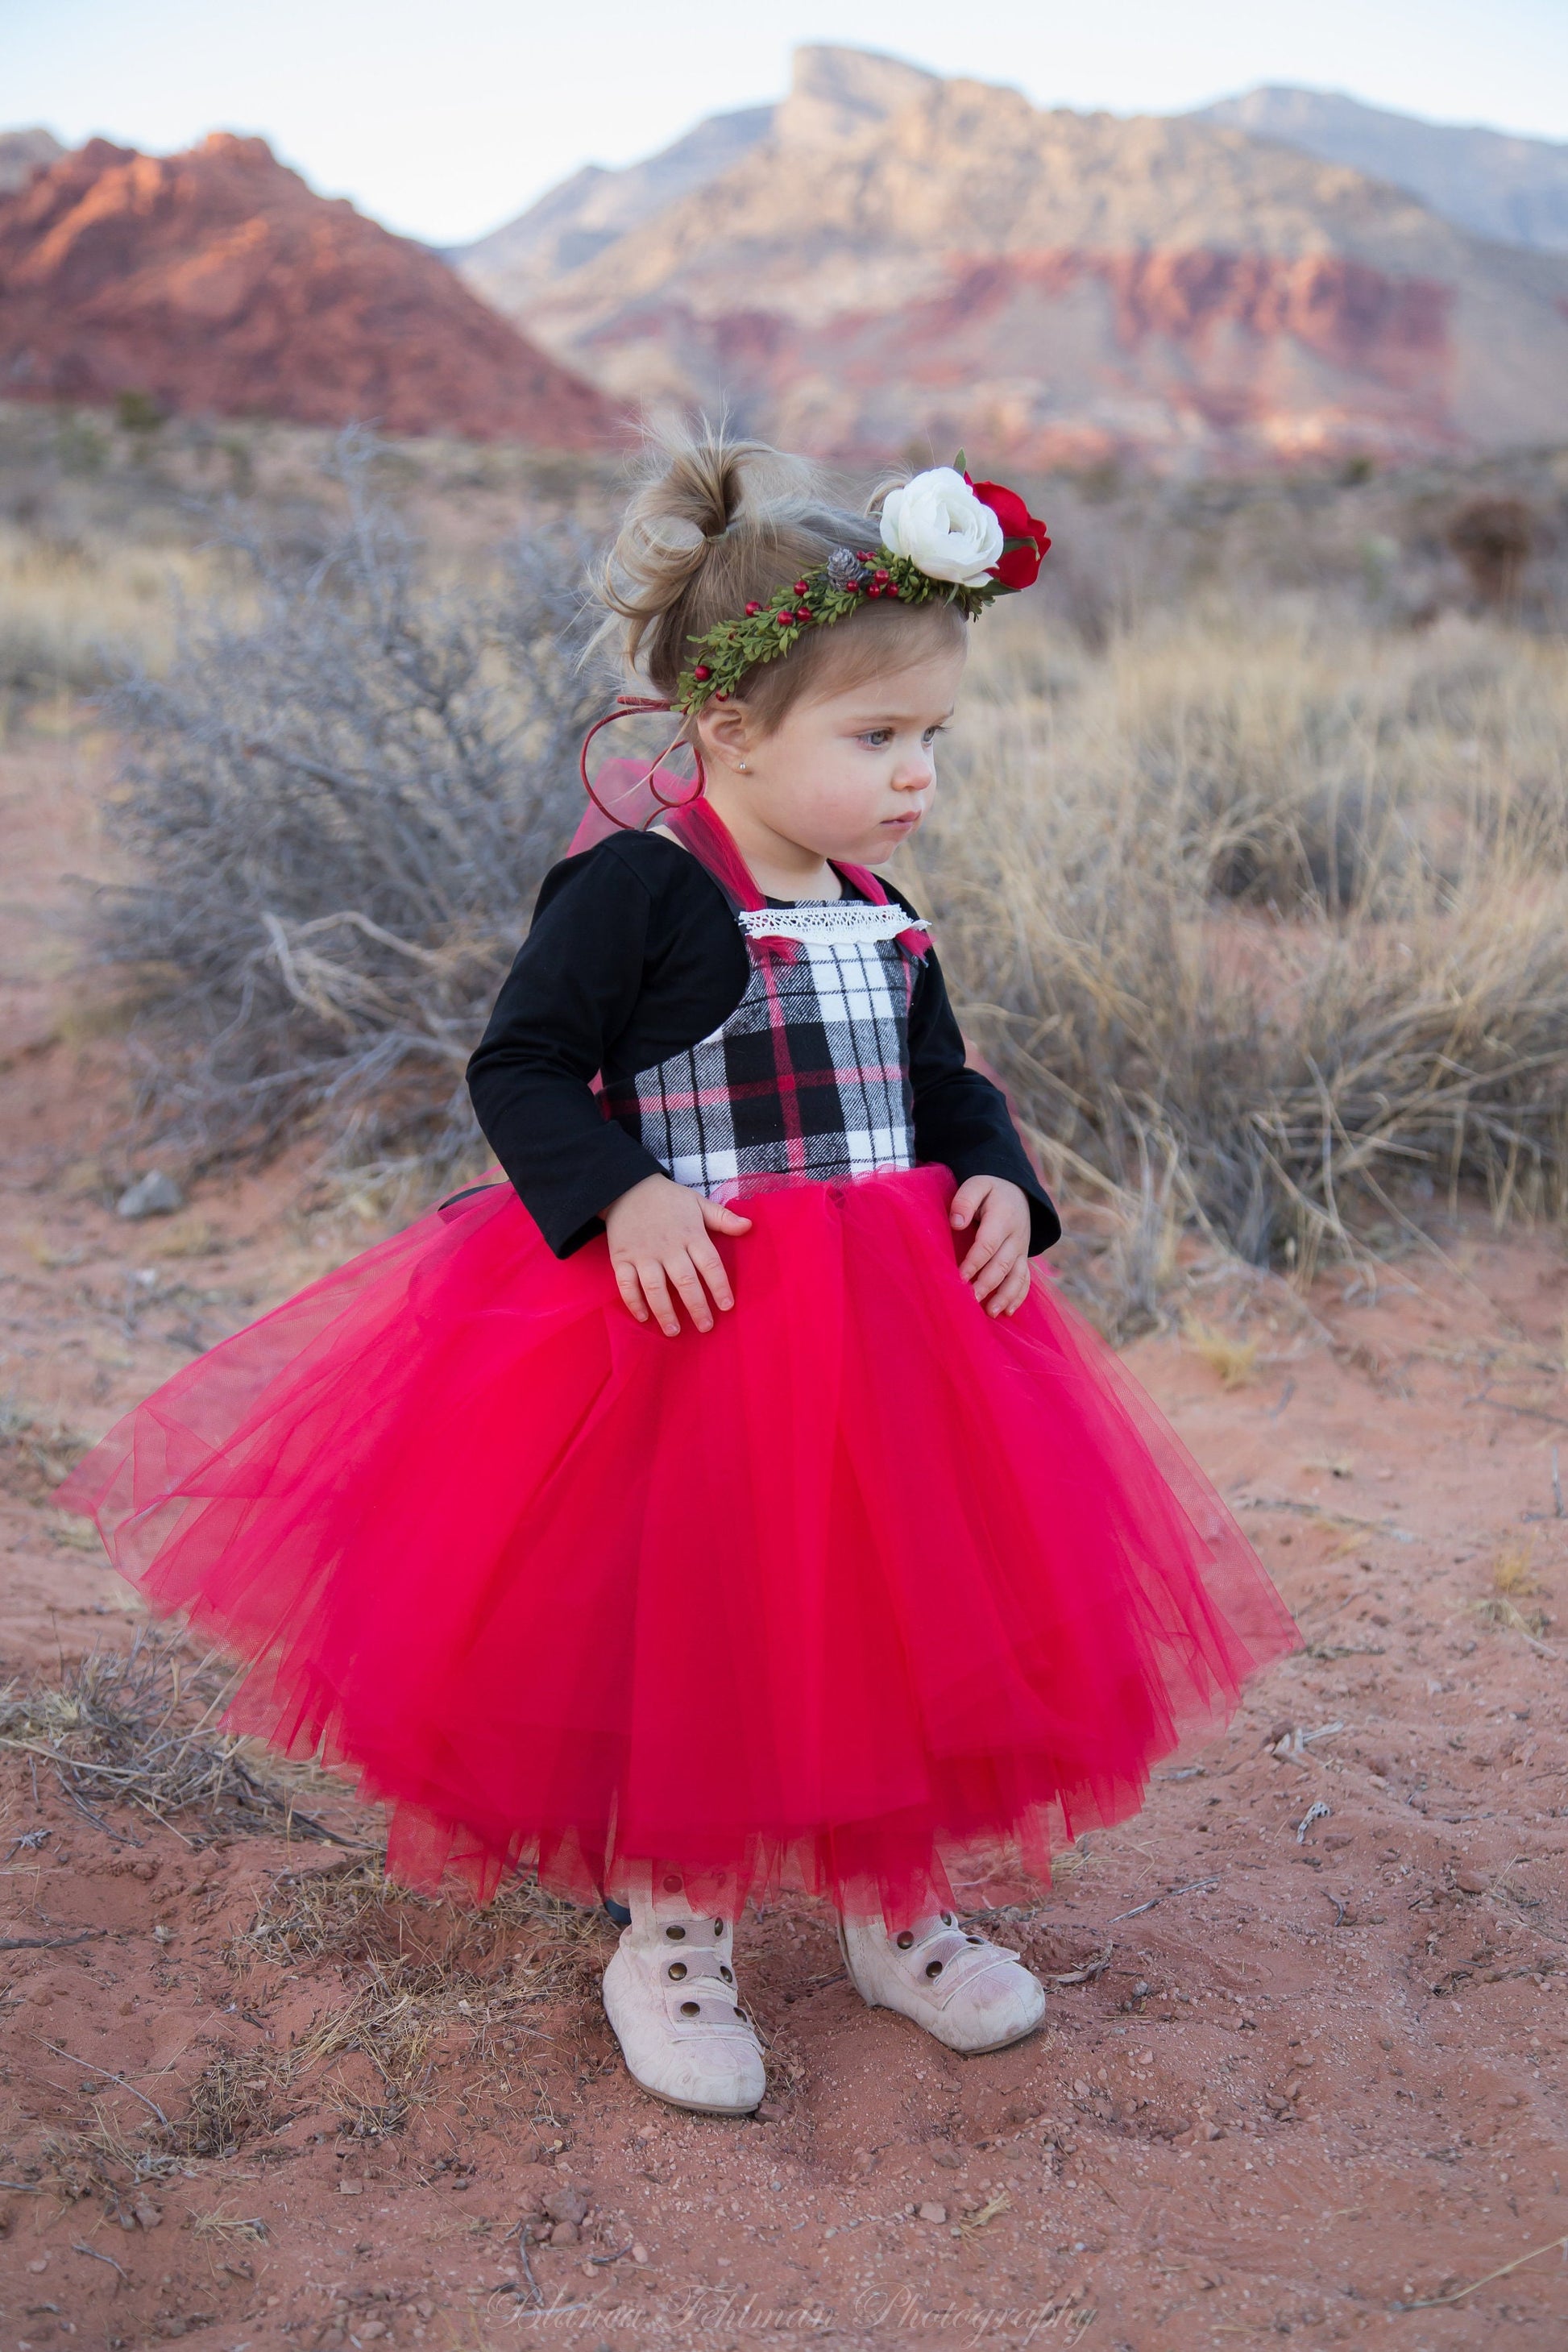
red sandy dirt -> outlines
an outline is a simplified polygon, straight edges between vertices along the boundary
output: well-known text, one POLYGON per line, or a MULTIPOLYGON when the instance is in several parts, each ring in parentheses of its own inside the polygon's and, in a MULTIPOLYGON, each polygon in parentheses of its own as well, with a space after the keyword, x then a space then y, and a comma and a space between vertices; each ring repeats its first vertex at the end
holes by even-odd
MULTIPOLYGON (((1216 1277, 1193 1296, 1206 1319, 1258 1349, 1234 1389, 1173 1332, 1140 1343, 1133 1362, 1255 1534, 1311 1645, 1261 1683, 1228 1736, 1161 1774, 1142 1817, 1070 1855, 1047 1902, 992 1925, 1055 1982, 1046 2031, 1014 2051, 965 2062, 852 1994, 820 1907, 791 1902, 742 1926, 741 1983, 771 2046, 772 2096, 757 2121, 696 2121, 647 2102, 626 2079, 595 1994, 611 1929, 516 1890, 488 1916, 387 1895, 374 1872, 374 1821, 315 1785, 300 1801, 363 1851, 104 1807, 100 1827, 68 1804, 47 1760, 0 1753, 1 1930, 41 1944, 0 1956, 0 2347, 197 2336, 214 2347, 812 2343, 862 2347, 1089 2340, 1111 2352, 1364 2341, 1414 2352, 1568 2341, 1568 2153, 1559 2147, 1568 2009, 1563 1653, 1553 1629, 1568 1524, 1553 1515, 1552 1454, 1568 1424, 1563 1346, 1568 1274, 1560 1239, 1432 1216, 1434 1243, 1367 1280, 1326 1276, 1303 1304, 1279 1285, 1216 1277), (560 2242, 518 2242, 553 2199, 560 2242)), ((28 735, 0 763, 6 859, 0 1254, 7 1426, 0 1648, 5 1675, 51 1683, 97 1644, 127 1646, 139 1620, 110 1572, 43 1499, 56 1429, 95 1433, 156 1381, 360 1240, 330 1216, 310 1216, 305 1160, 200 1188, 184 1215, 132 1226, 112 1213, 128 1088, 123 1036, 81 1019, 61 877, 103 869, 95 827, 102 751, 28 735)))
POLYGON ((0 198, 0 372, 10 396, 100 403, 131 392, 175 412, 274 415, 316 425, 374 421, 393 434, 441 433, 483 440, 511 438, 555 450, 607 447, 617 438, 614 410, 598 392, 543 352, 471 293, 435 254, 362 216, 347 201, 322 199, 273 157, 263 140, 215 133, 187 153, 155 159, 98 139, 37 173, 24 188, 0 198))

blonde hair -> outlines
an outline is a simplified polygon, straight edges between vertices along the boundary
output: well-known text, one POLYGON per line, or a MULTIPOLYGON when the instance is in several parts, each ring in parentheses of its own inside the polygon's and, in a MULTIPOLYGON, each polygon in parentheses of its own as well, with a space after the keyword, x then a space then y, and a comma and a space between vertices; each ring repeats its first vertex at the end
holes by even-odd
MULTIPOLYGON (((826 560, 837 548, 875 545, 879 494, 858 515, 837 502, 823 471, 758 441, 731 439, 721 429, 702 428, 697 434, 665 432, 651 445, 648 474, 631 502, 594 588, 607 614, 602 634, 616 641, 627 670, 661 696, 669 697, 690 657, 690 642, 826 560)), ((944 603, 914 609, 876 603, 836 624, 806 631, 791 652, 745 673, 737 694, 767 733, 806 692, 843 688, 901 666, 929 646, 933 629, 960 640, 964 625, 961 614, 944 603)))

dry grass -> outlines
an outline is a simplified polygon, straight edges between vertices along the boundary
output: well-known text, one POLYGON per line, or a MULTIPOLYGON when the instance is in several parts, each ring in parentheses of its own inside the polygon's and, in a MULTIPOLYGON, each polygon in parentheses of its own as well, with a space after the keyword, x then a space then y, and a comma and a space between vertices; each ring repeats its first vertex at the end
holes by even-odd
POLYGON ((174 652, 181 604, 206 604, 225 588, 226 566, 217 555, 178 545, 143 547, 105 537, 61 536, 0 524, 0 686, 32 693, 90 692, 128 668, 163 669, 174 652))
POLYGON ((185 1651, 178 1637, 143 1627, 128 1650, 96 1649, 79 1664, 63 1666, 58 1680, 7 1685, 0 1694, 0 1748, 51 1768, 73 1808, 121 1843, 127 1835, 102 1819, 101 1808, 125 1805, 163 1824, 184 1823, 187 1841, 248 1831, 287 1834, 309 1840, 333 1839, 336 1834, 297 1804, 292 1788, 260 1777, 247 1759, 247 1744, 213 1728, 234 1680, 185 1651))
POLYGON ((1420 638, 1341 632, 1310 612, 1275 606, 1252 614, 1214 607, 1130 629, 1096 657, 1043 639, 1021 605, 978 650, 973 697, 955 740, 956 781, 921 845, 921 887, 933 904, 964 1024, 1001 1070, 1066 1189, 1109 1191, 1128 1226, 1145 1225, 1163 1190, 1182 1220, 1252 1261, 1296 1265, 1355 1248, 1357 1215, 1409 1225, 1407 1202, 1479 1186, 1495 1209, 1561 1213, 1568 1174, 1568 675, 1560 646, 1457 619, 1420 638))
POLYGON ((1194 1313, 1183 1318, 1182 1336, 1187 1347, 1216 1374, 1224 1390, 1231 1391, 1249 1384, 1256 1377, 1260 1342, 1258 1339, 1243 1339, 1210 1325, 1194 1313))
POLYGON ((1513 1599, 1539 1589, 1532 1558, 1528 1549, 1521 1546, 1504 1546, 1493 1559, 1491 1579, 1493 1593, 1513 1599))
POLYGON ((92 1442, 84 1433, 27 1407, 14 1396, 0 1400, 0 1488, 24 1501, 41 1502, 63 1480, 92 1442))

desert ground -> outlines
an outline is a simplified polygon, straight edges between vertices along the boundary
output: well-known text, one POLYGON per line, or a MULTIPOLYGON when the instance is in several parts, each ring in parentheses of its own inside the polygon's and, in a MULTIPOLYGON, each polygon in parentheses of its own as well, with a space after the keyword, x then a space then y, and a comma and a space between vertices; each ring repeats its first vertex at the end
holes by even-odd
POLYGON ((177 1646, 149 1653, 146 1623, 84 1529, 48 1501, 71 1453, 173 1370, 379 1232, 374 1211, 320 1184, 310 1150, 199 1181, 178 1213, 132 1223, 117 1216, 136 1074, 124 1029, 82 977, 71 912, 110 856, 99 832, 108 749, 66 705, 18 719, 3 752, 0 1223, 5 1480, 0 1558, 0 2347, 136 2346, 188 2336, 216 2347, 481 2346, 1095 2344, 1113 2352, 1360 2341, 1415 2352, 1568 2341, 1568 2152, 1562 2145, 1568 2021, 1567 1623, 1560 1621, 1568 1543, 1556 1463, 1568 1433, 1563 1235, 1435 1204, 1381 1269, 1323 1272, 1306 1293, 1218 1263, 1187 1267, 1185 1302, 1129 1359, 1237 1512, 1300 1623, 1303 1649, 1258 1684, 1226 1736, 1160 1773, 1140 1818, 1068 1852, 1044 1903, 987 1919, 1050 1983, 1047 2027, 1008 2053, 964 2061, 852 1993, 821 1908, 788 1901, 742 1923, 740 1981, 770 2051, 771 2096, 752 2121, 695 2120, 646 2101, 625 2076, 595 1993, 614 1929, 517 1887, 485 1913, 398 1895, 379 1878, 376 1820, 321 1776, 245 1751, 246 1782, 214 1746, 220 1669, 177 1646), (149 1774, 174 1726, 184 1754, 218 1754, 207 1795, 171 1811, 149 1774), (113 1718, 133 1743, 114 1752, 92 1728, 113 1718), (111 1669, 142 1639, 135 1690, 111 1669))

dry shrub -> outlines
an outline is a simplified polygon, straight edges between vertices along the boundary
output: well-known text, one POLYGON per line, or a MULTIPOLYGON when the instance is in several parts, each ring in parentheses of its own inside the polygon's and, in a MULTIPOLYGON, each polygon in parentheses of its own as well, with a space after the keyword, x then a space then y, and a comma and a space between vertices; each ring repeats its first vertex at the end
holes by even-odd
POLYGON ((349 435, 336 462, 348 519, 304 543, 236 542, 251 565, 252 605, 237 621, 212 612, 189 629, 166 676, 128 684, 110 706, 129 746, 116 822, 143 879, 104 900, 104 951, 140 971, 153 1006, 140 1033, 155 1112, 209 1154, 275 1136, 323 1110, 358 1160, 416 1150, 434 1170, 458 1161, 475 1141, 462 1071, 523 929, 533 890, 571 825, 575 746, 595 693, 579 663, 585 544, 567 531, 524 541, 481 583, 433 579, 416 543, 374 492, 376 445, 349 435))
POLYGON ((160 1822, 193 1817, 208 1836, 250 1831, 329 1841, 336 1834, 295 1803, 293 1788, 260 1777, 247 1760, 247 1743, 212 1728, 234 1680, 185 1651, 178 1636, 143 1627, 127 1650, 97 1647, 83 1661, 62 1667, 58 1680, 10 1684, 0 1694, 0 1747, 52 1765, 62 1790, 76 1809, 105 1829, 97 1809, 116 1803, 134 1807, 160 1822))
POLYGON ((1492 628, 1452 622, 1420 642, 1318 634, 1304 615, 1206 611, 1129 632, 1096 659, 1046 644, 1020 608, 978 646, 974 697, 955 740, 959 777, 921 842, 920 866, 966 1027, 1003 1072, 1045 1153, 1067 1181, 1112 1186, 1130 1221, 1146 1214, 1155 1170, 1182 1215, 1252 1262, 1311 1260, 1353 1243, 1346 1213, 1369 1204, 1404 1218, 1389 1189, 1482 1187, 1495 1209, 1562 1210, 1568 1163, 1568 841, 1564 829, 1568 681, 1556 651, 1492 628))

